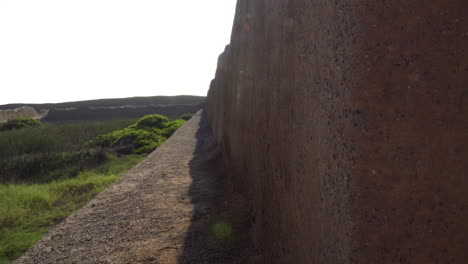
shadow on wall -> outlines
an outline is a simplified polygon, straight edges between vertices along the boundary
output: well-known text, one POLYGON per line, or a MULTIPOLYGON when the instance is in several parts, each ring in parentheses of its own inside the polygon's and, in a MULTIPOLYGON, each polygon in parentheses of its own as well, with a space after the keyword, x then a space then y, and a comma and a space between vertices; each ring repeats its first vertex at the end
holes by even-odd
POLYGON ((194 212, 191 219, 191 224, 186 235, 183 251, 179 259, 179 263, 247 263, 247 259, 249 246, 248 225, 245 203, 240 195, 233 194, 230 190, 228 181, 226 177, 222 157, 217 148, 215 139, 208 124, 205 114, 202 114, 199 129, 196 135, 197 143, 190 165, 190 172, 193 180, 189 190, 189 196, 194 207, 194 212))

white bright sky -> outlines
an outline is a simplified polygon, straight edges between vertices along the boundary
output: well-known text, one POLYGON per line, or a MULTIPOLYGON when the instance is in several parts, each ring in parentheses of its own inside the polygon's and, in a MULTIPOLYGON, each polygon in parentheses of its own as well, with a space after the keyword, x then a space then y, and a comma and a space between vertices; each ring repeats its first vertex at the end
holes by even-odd
POLYGON ((214 76, 218 56, 229 42, 236 1, 232 0, 0 0, 0 104, 13 103, 35 103, 71 101, 89 99, 128 97, 133 96, 172 95, 184 94, 197 95, 206 95, 211 80, 214 76))

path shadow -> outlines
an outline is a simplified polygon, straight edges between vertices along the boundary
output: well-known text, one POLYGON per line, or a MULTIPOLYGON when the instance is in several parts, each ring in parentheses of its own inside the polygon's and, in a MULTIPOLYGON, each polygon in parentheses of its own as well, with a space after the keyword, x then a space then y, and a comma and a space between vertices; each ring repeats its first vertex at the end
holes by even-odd
POLYGON ((198 113, 201 117, 199 129, 196 134, 197 145, 190 163, 190 173, 193 180, 189 190, 189 196, 194 208, 194 212, 191 218, 191 223, 185 239, 183 250, 178 262, 184 264, 193 263, 246 263, 249 250, 249 228, 244 200, 241 196, 233 193, 226 175, 222 156, 217 147, 216 142, 204 113, 198 113))

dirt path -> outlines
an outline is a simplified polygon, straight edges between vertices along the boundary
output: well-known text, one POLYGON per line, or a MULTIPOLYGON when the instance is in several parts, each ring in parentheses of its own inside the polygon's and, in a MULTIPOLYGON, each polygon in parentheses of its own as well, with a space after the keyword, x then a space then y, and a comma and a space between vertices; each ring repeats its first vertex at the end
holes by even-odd
POLYGON ((15 263, 242 263, 246 262, 247 248, 247 226, 242 199, 230 193, 224 178, 222 163, 210 130, 203 118, 198 114, 177 131, 167 142, 113 185, 100 194, 87 205, 66 219, 21 257, 15 263))

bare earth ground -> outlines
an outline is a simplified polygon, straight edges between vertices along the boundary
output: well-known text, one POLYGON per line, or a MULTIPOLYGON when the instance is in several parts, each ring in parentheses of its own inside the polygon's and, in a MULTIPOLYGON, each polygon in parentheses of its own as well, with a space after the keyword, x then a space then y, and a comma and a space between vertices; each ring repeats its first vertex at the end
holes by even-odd
POLYGON ((100 194, 87 205, 69 217, 50 232, 14 263, 247 263, 250 253, 248 239, 248 224, 242 198, 229 191, 229 185, 224 179, 224 170, 222 164, 222 158, 217 150, 210 129, 201 114, 197 114, 181 128, 164 144, 117 182, 100 194))

